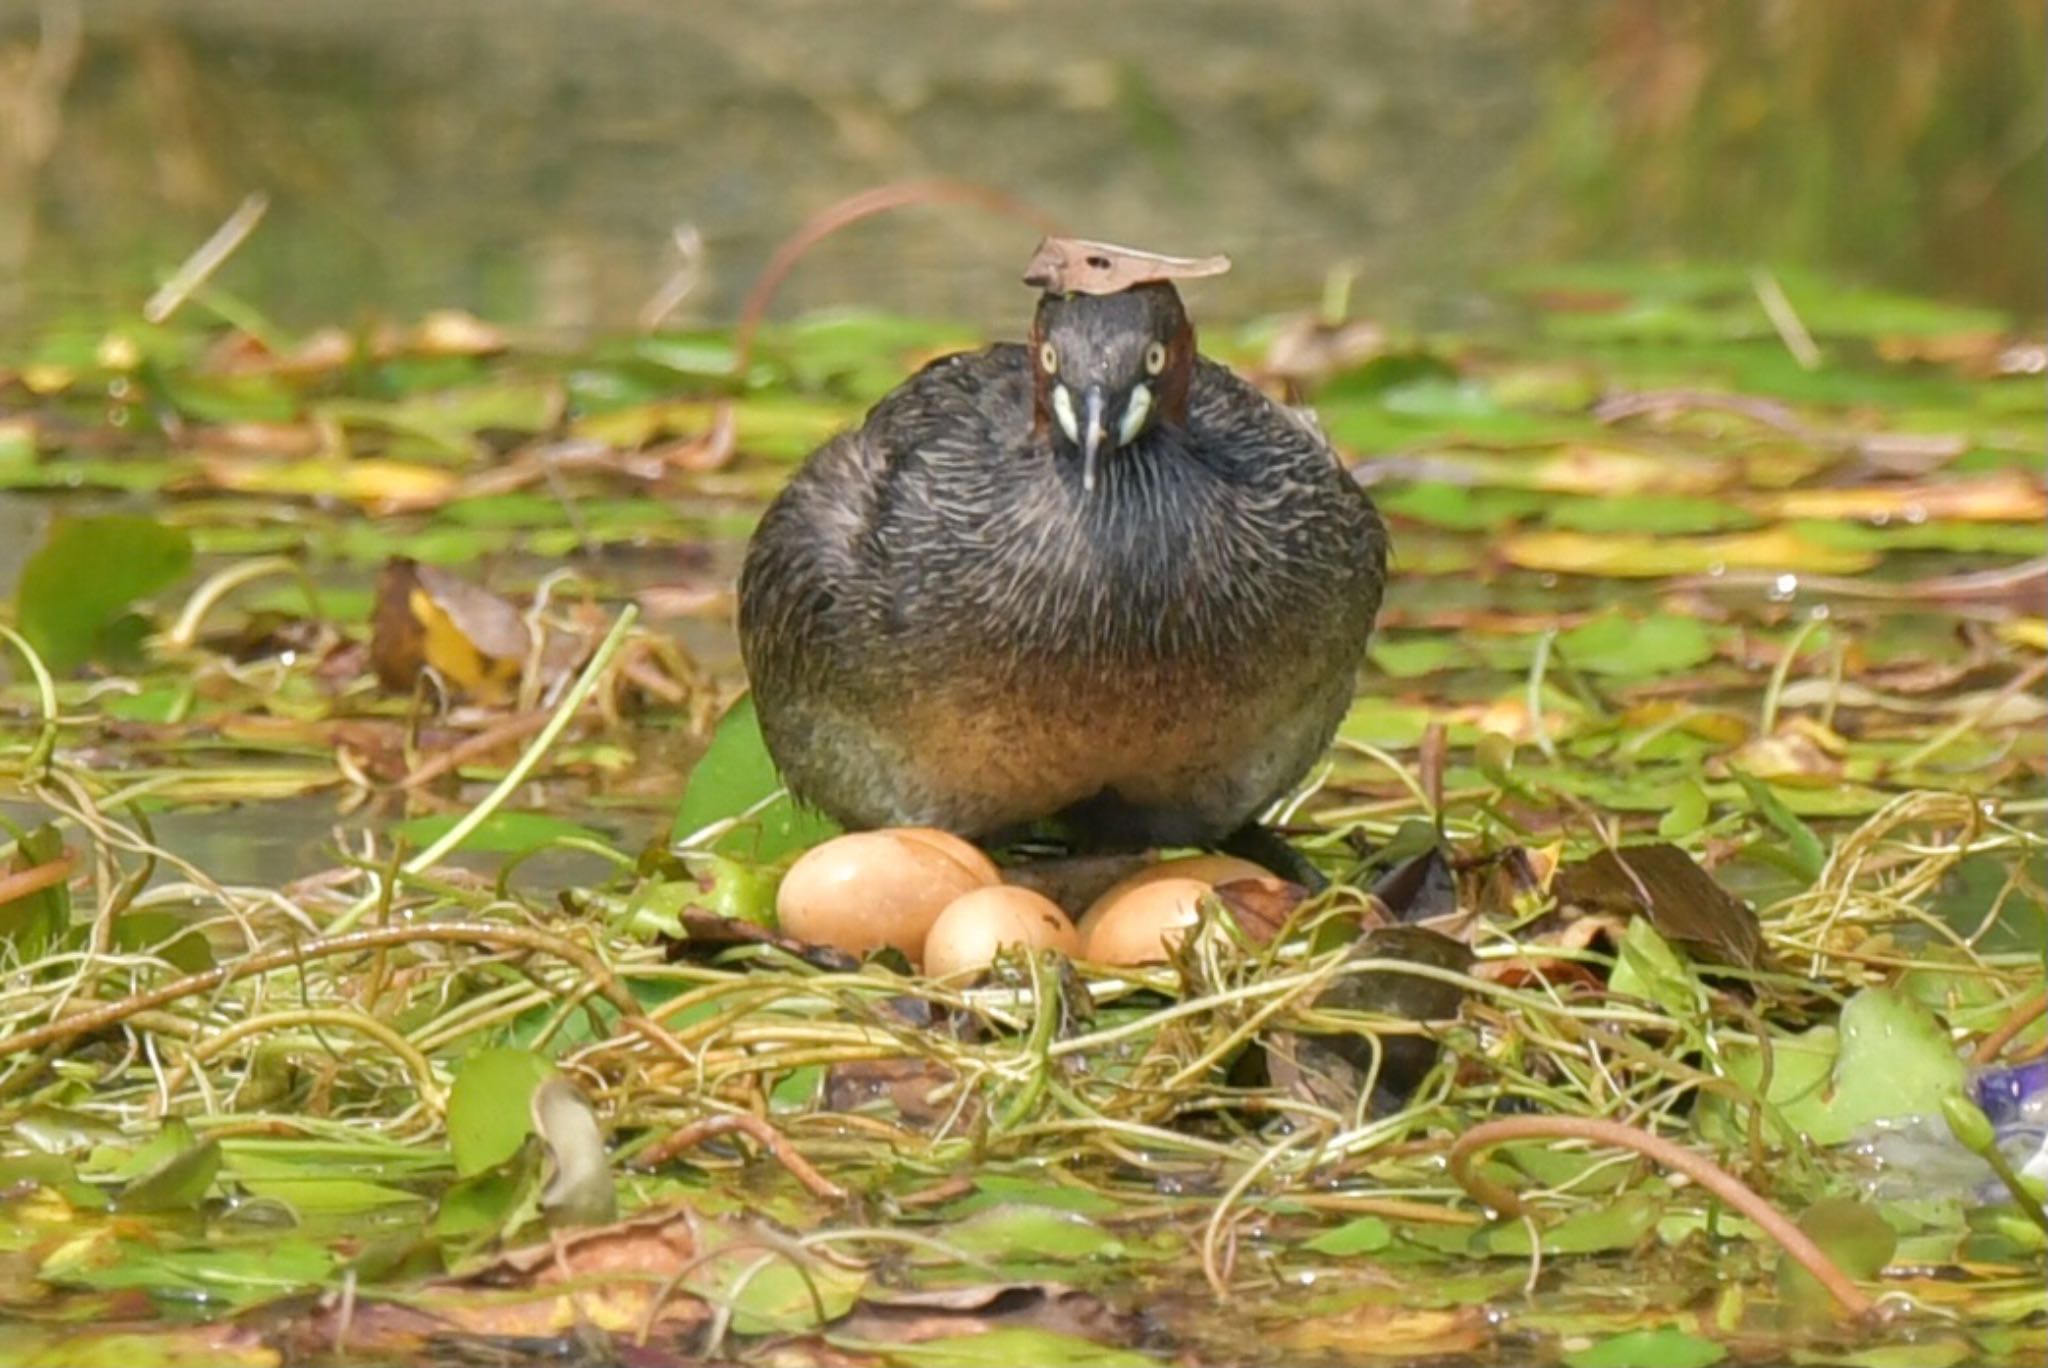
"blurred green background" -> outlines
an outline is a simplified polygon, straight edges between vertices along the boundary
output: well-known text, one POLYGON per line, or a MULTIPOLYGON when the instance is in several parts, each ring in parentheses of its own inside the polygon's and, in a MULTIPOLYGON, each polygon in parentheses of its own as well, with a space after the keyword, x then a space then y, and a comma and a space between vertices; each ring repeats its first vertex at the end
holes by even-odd
MULTIPOLYGON (((15 0, 0 10, 0 341, 61 319, 130 308, 251 190, 271 193, 271 215, 219 282, 287 326, 409 315, 447 304, 573 336, 627 325, 675 264, 672 231, 693 224, 705 241, 705 280, 677 318, 726 319, 773 244, 809 213, 852 191, 905 177, 968 177, 1034 200, 1074 230, 1174 251, 1230 251, 1239 270, 1204 293, 1204 312, 1237 315, 1312 299, 1329 269, 1356 269, 1360 304, 1379 316, 1442 325, 1488 309, 1483 283, 1501 268, 1542 261, 1667 255, 1823 268, 1874 284, 1981 300, 2037 317, 2047 273, 2043 6, 2036 0, 1708 0, 1660 2, 1054 0, 672 3, 668 0, 15 0)), ((779 308, 853 303, 1013 328, 1028 233, 969 211, 924 208, 858 227, 806 259, 779 308)))

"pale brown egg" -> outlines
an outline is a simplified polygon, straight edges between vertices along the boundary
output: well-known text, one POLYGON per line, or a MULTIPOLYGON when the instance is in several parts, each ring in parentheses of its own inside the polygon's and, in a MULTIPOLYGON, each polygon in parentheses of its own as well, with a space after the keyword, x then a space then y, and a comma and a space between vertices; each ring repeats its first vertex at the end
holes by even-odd
POLYGON ((993 860, 978 847, 963 838, 937 828, 925 827, 887 828, 888 833, 904 839, 919 842, 944 851, 990 884, 1000 882, 1000 872, 993 860))
POLYGON ((1089 911, 1093 924, 1083 932, 1083 959, 1099 964, 1125 966, 1162 962, 1198 919, 1201 900, 1211 892, 1211 884, 1198 879, 1168 877, 1142 883, 1089 911))
POLYGON ((884 830, 843 835, 805 852, 787 872, 778 890, 776 903, 779 926, 787 935, 857 955, 892 945, 916 963, 921 959, 926 934, 943 909, 957 897, 993 882, 938 846, 884 830))
POLYGON ((1146 866, 1118 881, 1096 898, 1080 919, 1079 928, 1085 940, 1106 909, 1131 891, 1146 884, 1167 879, 1193 879, 1210 886, 1247 879, 1273 879, 1272 873, 1254 862, 1230 855, 1201 855, 1166 860, 1146 866))
POLYGON ((1005 946, 1022 946, 1034 951, 1050 947, 1070 956, 1079 955, 1080 935, 1062 909, 1041 894, 1015 886, 992 886, 966 893, 948 905, 931 927, 924 944, 923 970, 934 978, 966 977, 985 969, 1005 946))

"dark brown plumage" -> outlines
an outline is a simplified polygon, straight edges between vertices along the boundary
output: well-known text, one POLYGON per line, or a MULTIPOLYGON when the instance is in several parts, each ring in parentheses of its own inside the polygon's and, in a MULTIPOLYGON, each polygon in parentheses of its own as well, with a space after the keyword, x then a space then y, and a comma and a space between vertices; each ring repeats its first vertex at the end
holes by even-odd
POLYGON ((1111 295, 1044 295, 1028 346, 1003 345, 937 360, 881 400, 862 425, 818 450, 764 516, 750 546, 740 584, 740 637, 766 742, 793 793, 849 826, 933 825, 986 841, 1051 818, 1091 849, 1215 843, 1239 829, 1308 773, 1347 708, 1381 596, 1387 539, 1376 512, 1313 426, 1195 352, 1193 333, 1171 284, 1152 283, 1111 295))

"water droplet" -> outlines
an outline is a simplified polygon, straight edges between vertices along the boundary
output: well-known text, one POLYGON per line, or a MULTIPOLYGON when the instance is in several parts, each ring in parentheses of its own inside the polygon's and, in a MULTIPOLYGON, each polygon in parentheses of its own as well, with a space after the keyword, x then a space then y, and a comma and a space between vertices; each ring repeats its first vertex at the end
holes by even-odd
POLYGON ((1725 563, 1719 562, 1713 562, 1707 568, 1706 574, 1710 578, 1720 578, 1725 577, 1727 570, 1725 563))
POLYGON ((1910 525, 1920 525, 1925 523, 1928 519, 1927 509, 1923 505, 1915 504, 1910 504, 1903 509, 1901 515, 1904 521, 1910 525))
POLYGON ((107 392, 110 397, 118 400, 126 398, 130 391, 130 383, 126 377, 117 376, 110 379, 107 386, 107 392))
POLYGON ((1815 621, 1825 621, 1831 616, 1829 606, 1825 604, 1818 604, 1811 607, 1808 616, 1815 621))
POLYGON ((1882 527, 1889 525, 1892 514, 1886 510, 1875 510, 1869 516, 1868 521, 1874 526, 1882 527))
POLYGON ((1790 572, 1776 576, 1766 593, 1771 602, 1786 603, 1791 602, 1798 592, 1799 584, 1798 577, 1790 572))

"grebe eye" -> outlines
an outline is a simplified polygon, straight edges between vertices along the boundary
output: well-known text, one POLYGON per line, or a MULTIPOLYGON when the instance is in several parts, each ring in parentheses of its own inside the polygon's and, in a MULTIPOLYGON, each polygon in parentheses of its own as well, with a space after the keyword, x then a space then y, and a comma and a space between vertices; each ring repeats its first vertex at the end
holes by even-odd
POLYGON ((1155 341, 1148 346, 1144 359, 1145 367, 1148 375, 1157 376, 1163 371, 1166 361, 1166 349, 1162 343, 1155 341))
POLYGON ((1057 374, 1057 354, 1053 345, 1049 342, 1043 342, 1039 350, 1039 361, 1042 369, 1047 375, 1057 374))

